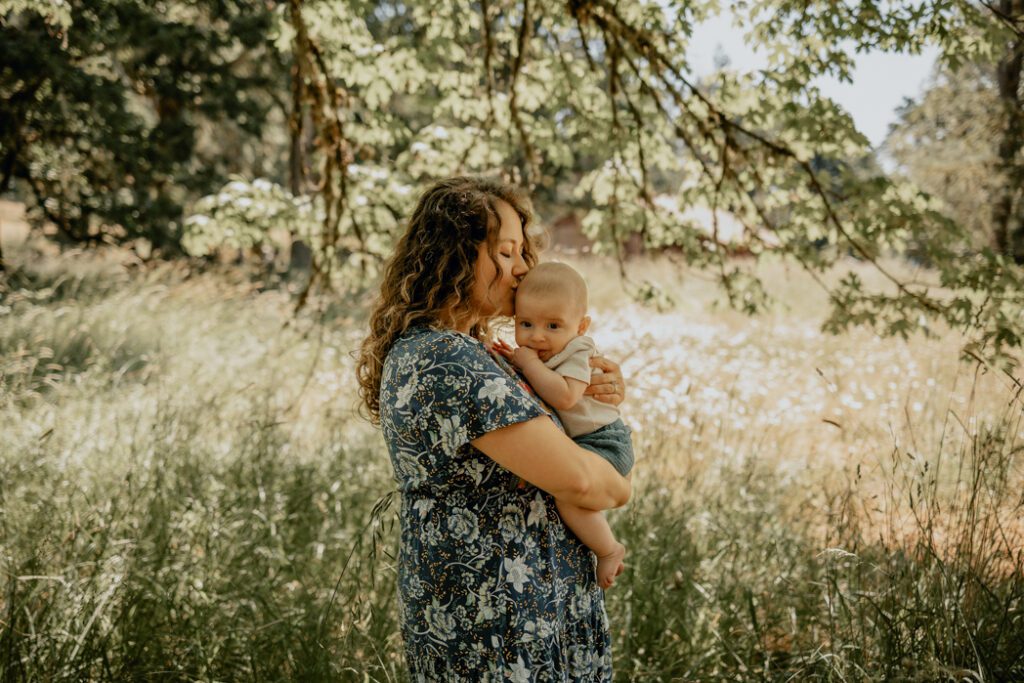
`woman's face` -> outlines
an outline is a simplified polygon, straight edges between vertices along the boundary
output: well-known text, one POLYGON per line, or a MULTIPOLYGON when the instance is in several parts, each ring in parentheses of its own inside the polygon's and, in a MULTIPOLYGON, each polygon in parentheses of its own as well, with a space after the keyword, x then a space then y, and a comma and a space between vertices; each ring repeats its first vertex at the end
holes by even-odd
POLYGON ((517 213, 506 201, 498 200, 495 204, 500 221, 500 225, 496 247, 496 255, 499 267, 497 271, 493 262, 486 242, 480 244, 476 263, 475 282, 473 287, 472 300, 477 313, 481 317, 485 318, 498 315, 511 317, 514 313, 514 294, 520 278, 530 269, 524 259, 525 239, 521 222, 517 213))

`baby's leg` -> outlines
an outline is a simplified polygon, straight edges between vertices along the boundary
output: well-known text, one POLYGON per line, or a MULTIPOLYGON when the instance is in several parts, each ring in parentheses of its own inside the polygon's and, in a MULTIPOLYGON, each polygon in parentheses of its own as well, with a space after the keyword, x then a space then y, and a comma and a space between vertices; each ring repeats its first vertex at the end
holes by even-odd
POLYGON ((604 589, 610 588, 616 578, 624 569, 625 547, 616 540, 605 517, 601 512, 589 510, 556 499, 556 506, 564 522, 590 550, 598 556, 597 576, 599 585, 604 589))

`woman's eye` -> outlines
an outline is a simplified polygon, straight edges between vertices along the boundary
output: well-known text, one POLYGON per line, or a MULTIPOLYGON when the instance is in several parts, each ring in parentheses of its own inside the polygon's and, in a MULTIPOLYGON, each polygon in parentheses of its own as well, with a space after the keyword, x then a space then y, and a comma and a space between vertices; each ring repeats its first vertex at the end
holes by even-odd
POLYGON ((511 258, 512 256, 512 254, 510 253, 506 253, 502 252, 500 255, 506 258, 511 258))

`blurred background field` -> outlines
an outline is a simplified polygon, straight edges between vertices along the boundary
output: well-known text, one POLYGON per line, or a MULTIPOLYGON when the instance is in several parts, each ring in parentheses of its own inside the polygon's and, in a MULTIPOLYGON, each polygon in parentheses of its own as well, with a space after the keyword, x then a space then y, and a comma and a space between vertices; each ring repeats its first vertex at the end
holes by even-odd
MULTIPOLYGON (((4 586, 0 596, 0 676, 5 680, 404 680, 395 604, 395 494, 382 438, 356 411, 352 352, 364 334, 365 299, 326 300, 296 318, 287 288, 258 285, 235 269, 180 263, 143 264, 130 252, 114 249, 45 256, 29 241, 7 255, 14 268, 2 291, 0 337, 0 547, 4 586)), ((627 573, 607 595, 618 680, 1015 680, 1024 676, 1024 562, 1021 521, 1024 510, 1020 386, 1007 374, 956 361, 961 339, 951 334, 882 340, 865 331, 829 337, 819 331, 825 296, 804 274, 767 260, 758 266, 770 290, 785 294, 785 305, 753 319, 714 306, 714 285, 663 258, 631 263, 678 301, 675 309, 658 313, 625 296, 610 259, 547 254, 573 262, 593 285, 594 334, 605 354, 621 361, 630 387, 624 414, 635 429, 639 455, 632 502, 610 518, 629 549, 627 573)))

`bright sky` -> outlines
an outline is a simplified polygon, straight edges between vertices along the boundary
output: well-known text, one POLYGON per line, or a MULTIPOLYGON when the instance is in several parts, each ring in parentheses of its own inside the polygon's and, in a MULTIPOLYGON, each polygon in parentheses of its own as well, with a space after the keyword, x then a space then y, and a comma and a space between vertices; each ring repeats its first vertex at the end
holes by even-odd
MULTIPOLYGON (((931 48, 919 55, 872 53, 857 55, 853 83, 841 83, 834 79, 822 79, 817 84, 821 91, 851 114, 858 129, 866 135, 875 148, 885 139, 889 124, 896 121, 895 111, 905 97, 917 97, 924 89, 938 54, 937 48, 931 48)), ((730 61, 730 67, 744 72, 766 67, 766 60, 751 49, 745 42, 741 31, 732 26, 730 16, 719 16, 698 26, 691 41, 689 53, 693 67, 701 77, 714 71, 714 57, 719 46, 730 61)))

